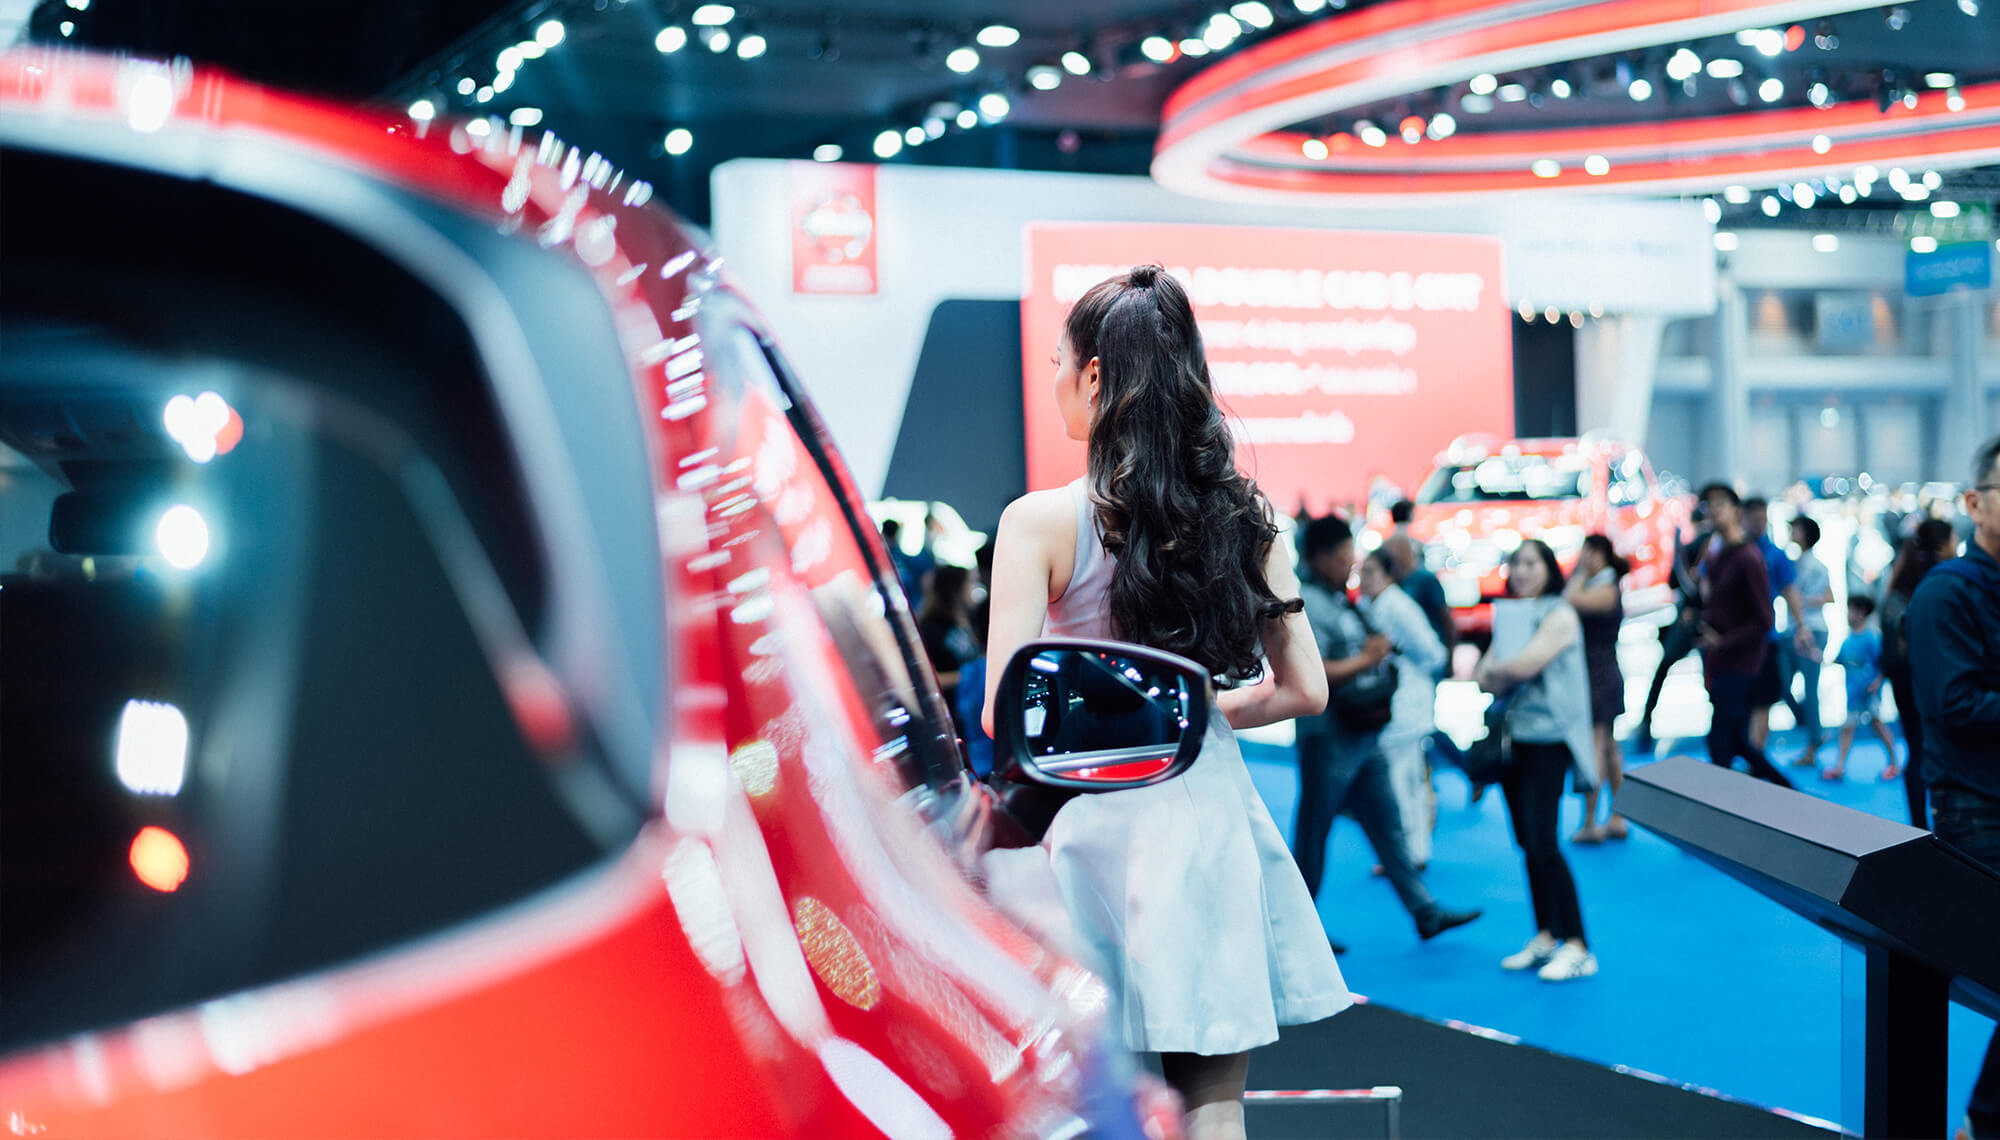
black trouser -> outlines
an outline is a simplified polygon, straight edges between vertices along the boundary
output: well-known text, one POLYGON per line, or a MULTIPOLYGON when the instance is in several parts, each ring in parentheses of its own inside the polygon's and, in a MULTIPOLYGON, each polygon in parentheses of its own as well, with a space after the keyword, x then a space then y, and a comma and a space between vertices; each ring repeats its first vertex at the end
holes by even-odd
POLYGON ((1925 830, 1930 828, 1926 806, 1926 787, 1923 781, 1922 768, 1923 730, 1917 708, 1912 675, 1906 669, 1889 673, 1888 678, 1897 708, 1900 728, 1905 741, 1907 754, 1903 780, 1912 825, 1925 830))
MULTIPOLYGON (((1981 864, 2000 873, 2000 799, 1957 787, 1938 787, 1930 790, 1937 836, 1981 864)), ((2000 1135, 2000 1030, 1995 1030, 1967 1109, 1974 1136, 2000 1135)))
POLYGON ((1344 811, 1351 813, 1363 829, 1401 903, 1420 924, 1439 908, 1412 862, 1390 776, 1388 762, 1379 745, 1379 733, 1351 734, 1336 731, 1331 733, 1302 733, 1295 739, 1301 779, 1295 818, 1293 853, 1310 893, 1316 898, 1321 881, 1328 839, 1335 819, 1344 811))
POLYGON ((1538 930, 1546 930, 1559 941, 1586 939, 1574 879, 1559 846, 1559 816, 1564 788, 1572 767, 1571 751, 1566 744, 1516 741, 1512 745, 1513 762, 1507 768, 1500 782, 1517 843, 1523 852, 1533 911, 1538 930))
POLYGON ((1661 631, 1662 658, 1654 674, 1644 706, 1640 726, 1641 734, 1652 737, 1653 719, 1668 675, 1673 666, 1694 650, 1696 637, 1693 624, 1678 619, 1661 631))
POLYGON ((1748 700, 1750 691, 1757 680, 1757 674, 1710 671, 1706 678, 1711 707, 1711 725, 1707 740, 1710 762, 1730 768, 1739 756, 1748 762, 1752 775, 1787 788, 1794 786, 1768 759, 1762 749, 1751 743, 1749 735, 1750 710, 1748 700))

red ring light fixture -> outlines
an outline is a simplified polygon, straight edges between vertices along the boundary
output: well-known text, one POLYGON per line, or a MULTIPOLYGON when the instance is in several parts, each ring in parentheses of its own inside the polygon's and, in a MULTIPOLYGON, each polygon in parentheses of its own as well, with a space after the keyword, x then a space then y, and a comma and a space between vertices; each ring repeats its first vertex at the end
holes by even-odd
POLYGON ((1151 170, 1167 188, 1204 198, 1284 204, 1405 205, 1414 195, 1433 201, 1502 194, 1564 192, 1705 193, 1733 185, 1773 185, 1867 165, 1965 166, 2000 160, 2000 83, 1964 89, 1962 110, 1950 110, 1945 91, 1923 92, 1912 109, 1897 103, 1886 115, 1858 102, 1591 128, 1465 132, 1411 146, 1358 146, 1345 134, 1325 140, 1326 158, 1308 158, 1299 122, 1460 82, 1482 73, 1502 73, 1878 6, 1853 2, 1775 3, 1746 0, 1395 0, 1270 40, 1198 75, 1170 96, 1151 170))

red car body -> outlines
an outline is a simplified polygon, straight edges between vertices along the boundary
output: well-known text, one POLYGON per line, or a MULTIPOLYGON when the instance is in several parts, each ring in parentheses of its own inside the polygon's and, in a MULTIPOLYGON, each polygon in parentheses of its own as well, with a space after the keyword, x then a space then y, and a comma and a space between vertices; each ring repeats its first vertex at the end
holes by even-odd
MULTIPOLYGON (((1491 601, 1506 595, 1505 560, 1522 540, 1539 538, 1551 546, 1566 571, 1572 567, 1586 535, 1604 533, 1633 568, 1624 581, 1628 613, 1666 605, 1671 593, 1672 558, 1691 529, 1692 499, 1666 492, 1642 451, 1635 446, 1599 437, 1501 440, 1466 436, 1441 453, 1416 495, 1408 533, 1424 552, 1426 566, 1440 579, 1461 635, 1475 639, 1491 633, 1491 601)), ((1371 542, 1378 543, 1393 529, 1386 511, 1371 519, 1371 542)))
MULTIPOLYGON (((616 331, 615 367, 593 370, 583 357, 489 356, 494 371, 536 369, 555 421, 571 393, 588 392, 637 427, 650 479, 640 492, 657 524, 647 610, 579 616, 585 647, 568 658, 517 647, 498 679, 518 731, 537 745, 575 737, 620 639, 652 639, 663 660, 634 798, 648 807, 603 860, 508 905, 316 969, 12 1048, 0 1061, 0 1109, 15 1136, 551 1135, 727 1137, 1165 1135, 1179 1130, 1170 1102, 1146 1091, 1106 1024, 1103 983, 991 906, 962 873, 988 841, 990 803, 959 770, 941 702, 860 499, 753 311, 645 187, 594 155, 492 123, 420 122, 297 98, 184 67, 35 50, 0 55, 0 141, 9 147, 9 195, 32 175, 22 152, 277 203, 336 231, 345 223, 312 203, 327 179, 349 179, 385 212, 349 235, 425 279, 494 300, 487 278, 419 221, 436 213, 471 227, 529 269, 517 295, 537 296, 536 272, 589 281, 599 324, 616 331)), ((189 838, 187 875, 193 885, 232 854, 189 838)), ((468 321, 475 333, 535 317, 520 303, 468 321)), ((541 514, 546 533, 575 537, 574 520, 541 514)), ((131 971, 150 968, 146 946, 131 947, 131 971)), ((529 484, 561 482, 551 471, 529 470, 529 484)))

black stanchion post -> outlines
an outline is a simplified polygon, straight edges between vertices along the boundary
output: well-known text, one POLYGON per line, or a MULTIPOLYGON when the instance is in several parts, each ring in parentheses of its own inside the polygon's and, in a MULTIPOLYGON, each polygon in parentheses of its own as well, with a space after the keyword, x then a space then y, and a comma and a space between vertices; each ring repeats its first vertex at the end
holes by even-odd
POLYGON ((1865 1059, 1864 1137, 1907 1137, 1943 1135, 1946 1129, 1947 1063, 1949 978, 1904 954, 1876 944, 1866 947, 1867 965, 1865 1059))

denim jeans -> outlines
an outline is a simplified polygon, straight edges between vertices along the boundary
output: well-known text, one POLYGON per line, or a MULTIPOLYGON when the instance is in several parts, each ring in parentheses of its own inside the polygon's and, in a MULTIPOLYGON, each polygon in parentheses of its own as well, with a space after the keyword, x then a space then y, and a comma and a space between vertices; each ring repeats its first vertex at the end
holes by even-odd
MULTIPOLYGON (((2000 873, 2000 799, 1956 787, 1933 787, 1930 792, 1934 834, 1978 862, 2000 873)), ((1974 1136, 2000 1135, 2000 1030, 1995 1030, 1967 1110, 1974 1136)))
MULTIPOLYGON (((1809 747, 1816 748, 1824 743, 1825 735, 1821 719, 1819 689, 1822 661, 1807 658, 1799 653, 1794 642, 1787 637, 1778 643, 1781 651, 1781 675, 1784 687, 1784 702, 1801 728, 1807 733, 1809 747), (1796 697, 1792 694, 1792 680, 1795 676, 1803 680, 1802 694, 1796 697)), ((1813 640, 1822 659, 1830 638, 1825 631, 1812 631, 1813 640)))
POLYGON ((1296 745, 1300 771, 1300 791, 1295 817, 1293 853, 1309 891, 1317 898, 1332 823, 1345 810, 1362 826, 1398 897, 1412 918, 1421 921, 1439 908, 1411 860, 1400 812, 1392 787, 1388 760, 1381 748, 1379 734, 1319 733, 1300 733, 1296 745))

